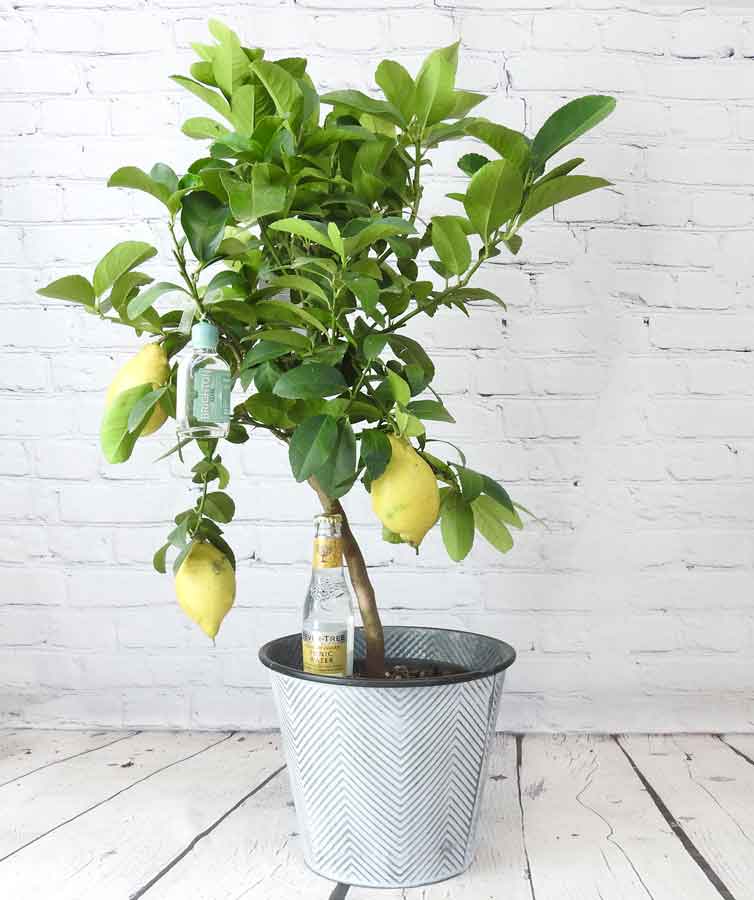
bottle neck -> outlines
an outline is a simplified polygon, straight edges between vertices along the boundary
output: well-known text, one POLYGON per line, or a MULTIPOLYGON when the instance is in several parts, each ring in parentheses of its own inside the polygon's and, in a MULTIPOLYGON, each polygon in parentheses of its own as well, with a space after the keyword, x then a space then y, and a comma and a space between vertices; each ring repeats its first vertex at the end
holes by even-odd
POLYGON ((343 565, 342 540, 341 536, 330 535, 324 536, 318 535, 314 537, 312 567, 314 572, 326 575, 334 575, 341 574, 343 565))

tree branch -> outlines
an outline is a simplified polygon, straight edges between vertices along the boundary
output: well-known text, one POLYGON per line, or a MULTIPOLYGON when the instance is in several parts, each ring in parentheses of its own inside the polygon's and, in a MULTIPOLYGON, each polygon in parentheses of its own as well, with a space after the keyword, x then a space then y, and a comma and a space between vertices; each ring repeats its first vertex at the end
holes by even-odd
POLYGON ((322 488, 315 476, 310 476, 308 482, 317 495, 324 511, 336 513, 342 517, 342 529, 343 551, 352 584, 359 604, 366 641, 366 674, 370 677, 384 677, 385 668, 384 651, 384 633, 377 606, 374 589, 371 583, 363 555, 352 531, 345 512, 340 502, 329 497, 322 488))

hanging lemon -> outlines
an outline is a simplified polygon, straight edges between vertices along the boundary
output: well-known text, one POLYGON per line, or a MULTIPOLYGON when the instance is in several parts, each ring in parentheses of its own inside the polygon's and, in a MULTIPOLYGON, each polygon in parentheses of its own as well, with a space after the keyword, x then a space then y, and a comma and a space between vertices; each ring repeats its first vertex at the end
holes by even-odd
MULTIPOLYGON (((108 387, 105 403, 107 410, 118 395, 125 391, 143 384, 151 384, 155 389, 165 384, 169 376, 169 365, 164 347, 157 343, 149 343, 122 366, 108 387)), ((166 422, 167 414, 159 403, 157 403, 141 432, 141 436, 149 435, 159 429, 166 422)))
POLYGON ((432 470, 408 442, 393 435, 388 435, 392 450, 391 460, 382 475, 373 481, 371 487, 372 508, 384 526, 415 547, 419 545, 426 534, 436 522, 439 514, 440 498, 436 479, 432 470))
POLYGON ((235 572, 228 558, 211 543, 195 542, 180 566, 175 578, 175 588, 179 604, 183 610, 210 638, 214 639, 225 616, 231 608, 235 599, 236 587, 235 572))

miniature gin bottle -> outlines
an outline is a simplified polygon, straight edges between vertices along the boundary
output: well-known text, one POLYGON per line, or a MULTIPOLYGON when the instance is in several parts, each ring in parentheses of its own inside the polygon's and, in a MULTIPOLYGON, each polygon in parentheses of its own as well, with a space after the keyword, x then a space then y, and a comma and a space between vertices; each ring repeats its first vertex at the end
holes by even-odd
POLYGON ((320 515, 315 518, 315 531, 312 574, 304 606, 302 636, 303 663, 304 671, 313 674, 336 676, 351 676, 353 671, 354 621, 352 598, 343 569, 341 529, 343 518, 339 515, 320 515))
POLYGON ((177 431, 180 438, 195 438, 204 439, 225 437, 229 432, 231 376, 229 365, 217 354, 218 328, 207 321, 201 321, 193 326, 188 351, 179 364, 177 376, 177 431))

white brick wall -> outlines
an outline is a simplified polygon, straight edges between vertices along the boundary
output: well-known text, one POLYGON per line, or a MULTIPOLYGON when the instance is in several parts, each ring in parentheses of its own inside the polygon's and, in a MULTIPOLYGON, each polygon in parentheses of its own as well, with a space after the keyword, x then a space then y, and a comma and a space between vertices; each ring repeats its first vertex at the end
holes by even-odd
MULTIPOLYGON (((616 92, 619 110, 581 147, 594 172, 615 180, 615 189, 572 202, 527 231, 521 257, 487 266, 478 283, 498 288, 510 303, 507 315, 482 308, 469 320, 447 313, 415 326, 432 350, 457 428, 473 464, 505 480, 514 495, 546 520, 547 528, 531 525, 505 559, 480 544, 463 566, 450 566, 434 533, 419 555, 382 543, 364 495, 348 498, 388 621, 468 628, 502 636, 519 648, 499 722, 508 729, 748 730, 754 722, 754 371, 754 22, 742 4, 655 4, 617 0, 309 0, 222 4, 211 11, 276 54, 305 53, 321 86, 369 88, 374 65, 388 53, 413 67, 430 47, 462 38, 464 86, 493 93, 484 110, 530 132, 562 101, 581 92, 616 92)), ((255 650, 262 641, 296 627, 306 582, 313 497, 290 481, 284 454, 270 439, 254 438, 241 451, 227 450, 240 517, 228 530, 240 558, 238 599, 215 648, 179 613, 170 580, 149 570, 170 513, 186 505, 188 487, 179 462, 151 464, 170 437, 143 441, 130 465, 107 467, 96 444, 103 388, 134 342, 128 333, 34 296, 33 289, 61 274, 90 266, 114 242, 136 236, 168 245, 150 199, 105 189, 105 177, 119 165, 184 164, 200 153, 175 127, 197 107, 167 79, 188 66, 191 40, 204 40, 207 8, 193 0, 28 0, 0 5, 0 411, 0 724, 52 726, 271 727, 275 716, 255 650)), ((455 156, 443 148, 427 192, 440 206, 456 175, 455 156)))

